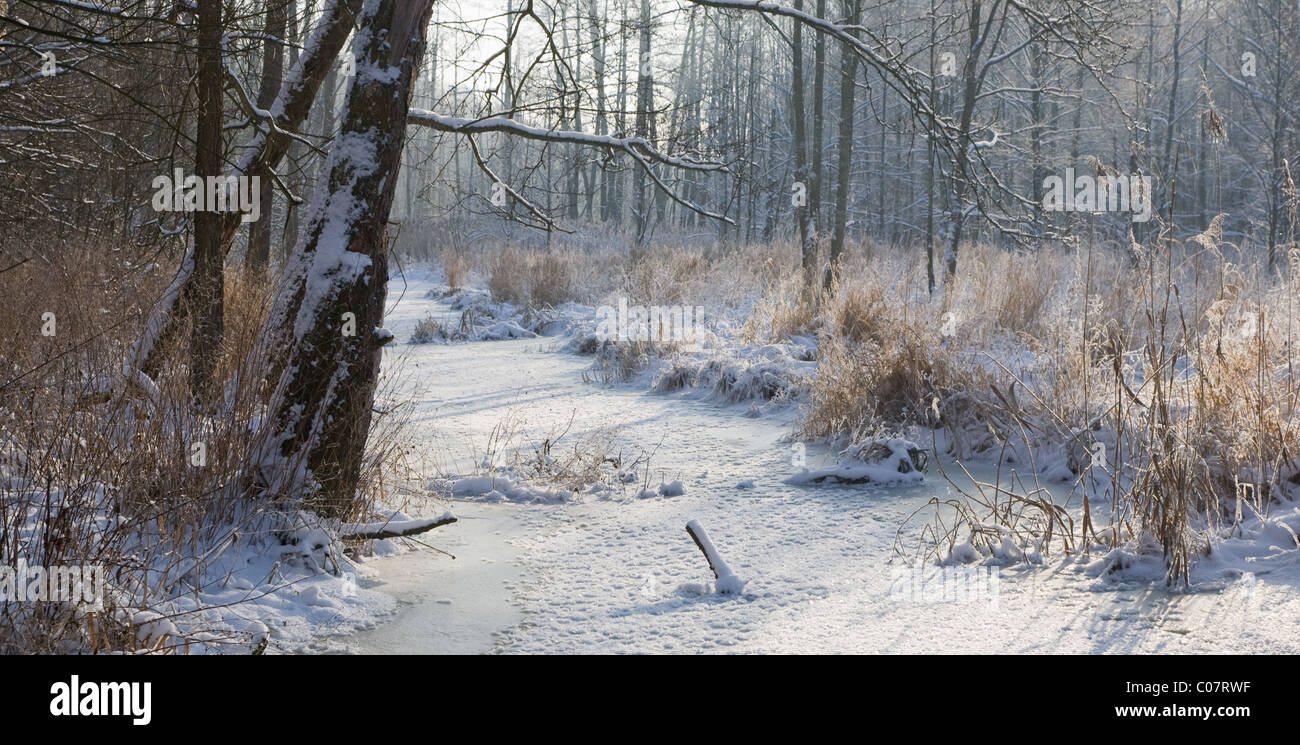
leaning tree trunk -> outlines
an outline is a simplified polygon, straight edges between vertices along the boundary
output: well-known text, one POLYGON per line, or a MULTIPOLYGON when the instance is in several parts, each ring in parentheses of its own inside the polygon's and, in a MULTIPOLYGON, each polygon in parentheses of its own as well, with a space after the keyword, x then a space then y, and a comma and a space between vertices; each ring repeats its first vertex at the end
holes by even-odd
MULTIPOLYGON (((332 0, 324 9, 319 23, 283 84, 270 112, 274 118, 271 126, 264 122, 259 125, 259 131, 229 175, 259 178, 260 188, 270 189, 273 172, 288 151, 293 140, 290 133, 299 129, 306 118, 318 90, 352 30, 353 22, 362 4, 362 0, 332 0)), ((164 352, 172 342, 204 288, 194 247, 184 257, 171 283, 151 312, 145 328, 132 351, 127 366, 153 377, 161 367, 164 352)), ((223 262, 241 223, 241 216, 233 211, 221 215, 219 243, 216 253, 223 262)))
POLYGON ((344 517, 353 503, 368 433, 382 347, 392 336, 381 329, 387 282, 386 228, 399 172, 413 78, 420 67, 433 0, 366 0, 360 20, 357 43, 357 74, 349 91, 341 131, 336 139, 308 223, 279 287, 276 304, 264 333, 261 347, 282 361, 261 438, 249 486, 270 496, 305 497, 326 516, 344 517))

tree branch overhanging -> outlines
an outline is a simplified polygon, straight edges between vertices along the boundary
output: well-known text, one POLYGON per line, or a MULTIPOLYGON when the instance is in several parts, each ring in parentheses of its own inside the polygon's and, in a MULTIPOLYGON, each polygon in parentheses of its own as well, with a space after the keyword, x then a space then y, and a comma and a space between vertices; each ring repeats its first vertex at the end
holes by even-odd
POLYGON ((652 162, 679 169, 701 172, 730 173, 726 164, 668 155, 659 150, 643 137, 619 137, 566 130, 535 127, 504 117, 490 117, 471 119, 442 115, 427 110, 411 109, 408 115, 408 123, 444 132, 469 136, 483 133, 496 132, 531 140, 553 143, 573 144, 627 154, 647 173, 658 188, 679 205, 704 216, 734 225, 734 220, 722 214, 709 211, 678 195, 652 170, 652 162))

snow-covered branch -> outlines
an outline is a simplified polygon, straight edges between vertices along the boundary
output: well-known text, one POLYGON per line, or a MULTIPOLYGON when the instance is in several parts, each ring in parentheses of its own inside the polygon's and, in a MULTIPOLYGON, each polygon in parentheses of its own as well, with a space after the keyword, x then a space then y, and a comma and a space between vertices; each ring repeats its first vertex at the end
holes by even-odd
POLYGON ((351 523, 342 525, 339 530, 339 538, 365 540, 404 537, 419 534, 446 525, 457 522, 458 518, 448 512, 437 518, 383 521, 374 523, 351 523))
POLYGON ((523 138, 555 143, 567 143, 639 154, 645 158, 677 168, 699 171, 728 172, 724 164, 677 157, 665 154, 653 147, 646 139, 639 137, 618 137, 592 134, 570 130, 548 129, 530 126, 504 117, 491 117, 479 119, 469 119, 442 115, 426 110, 412 109, 408 116, 408 122, 440 131, 468 135, 492 132, 499 132, 523 138))
MULTIPOLYGON (((729 172, 724 164, 668 155, 657 149, 643 137, 618 137, 565 130, 534 127, 505 117, 491 117, 471 119, 442 115, 426 110, 410 109, 407 122, 436 130, 469 136, 489 132, 496 132, 522 138, 547 142, 571 144, 627 153, 651 179, 655 185, 677 204, 696 213, 730 224, 735 224, 733 220, 721 214, 709 211, 683 198, 670 188, 651 167, 651 161, 675 168, 708 172, 729 172)), ((510 189, 511 194, 524 203, 535 215, 539 212, 510 189)), ((542 218, 549 224, 549 218, 542 218)))
POLYGON ((720 594, 740 594, 746 582, 735 575, 717 551, 708 534, 698 521, 692 520, 686 524, 686 530, 694 542, 704 555, 711 569, 715 575, 716 582, 715 589, 720 594))

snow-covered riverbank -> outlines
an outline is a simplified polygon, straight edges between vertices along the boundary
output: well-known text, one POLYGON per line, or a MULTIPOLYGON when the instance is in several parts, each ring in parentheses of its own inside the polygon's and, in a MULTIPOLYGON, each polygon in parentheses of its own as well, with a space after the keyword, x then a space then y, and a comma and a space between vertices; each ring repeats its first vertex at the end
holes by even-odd
MULTIPOLYGON (((788 436, 794 411, 755 419, 743 405, 717 405, 688 394, 656 394, 583 382, 591 359, 558 351, 558 337, 442 345, 405 345, 417 319, 450 315, 450 308, 426 297, 431 281, 393 282, 389 327, 399 339, 390 351, 401 394, 418 402, 413 422, 415 446, 448 473, 471 473, 497 427, 507 420, 529 442, 566 430, 573 440, 593 431, 614 431, 622 448, 650 453, 650 483, 682 481, 682 496, 637 499, 640 483, 625 494, 583 495, 559 503, 527 504, 456 500, 452 508, 463 520, 422 539, 457 556, 456 560, 426 549, 367 562, 378 579, 370 588, 395 596, 399 609, 373 629, 333 640, 344 650, 363 653, 522 652, 1300 652, 1300 570, 1294 559, 1260 563, 1260 572, 1228 572, 1229 580, 1195 582, 1191 593, 1170 593, 1157 583, 1107 581, 1052 556, 1042 567, 1020 565, 945 575, 914 567, 894 551, 902 524, 904 545, 915 545, 917 524, 907 519, 933 497, 945 498, 953 488, 932 470, 921 485, 792 486, 784 481, 797 472, 788 436), (748 582, 738 598, 698 592, 713 576, 683 527, 693 518, 703 523, 732 569, 748 582)), ((808 466, 829 465, 828 454, 808 446, 808 466)))

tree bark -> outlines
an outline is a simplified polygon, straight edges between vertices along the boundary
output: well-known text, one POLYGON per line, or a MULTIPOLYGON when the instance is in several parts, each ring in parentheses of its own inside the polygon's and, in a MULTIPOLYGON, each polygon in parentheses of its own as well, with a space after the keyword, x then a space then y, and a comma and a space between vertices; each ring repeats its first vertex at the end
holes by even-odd
MULTIPOLYGON (((806 131, 802 23, 795 21, 791 38, 792 50, 792 92, 790 117, 793 125, 793 145, 795 160, 795 182, 803 187, 804 204, 795 204, 795 211, 801 250, 801 266, 804 276, 805 288, 811 287, 815 273, 815 256, 811 226, 811 208, 807 205, 809 180, 807 160, 807 135, 806 131)), ((796 10, 802 10, 802 0, 795 0, 794 6, 796 10)))
MULTIPOLYGON (((273 111, 274 129, 265 124, 232 171, 234 175, 246 177, 257 176, 263 188, 269 188, 270 175, 284 157, 293 139, 286 132, 298 130, 307 116, 323 79, 331 69, 351 30, 363 0, 334 0, 324 11, 320 22, 276 99, 273 111)), ((174 339, 189 314, 197 296, 210 290, 202 281, 197 246, 183 257, 181 265, 165 293, 153 310, 144 330, 133 351, 129 366, 150 376, 155 375, 162 363, 162 353, 174 339)), ((206 261, 223 261, 241 223, 240 214, 230 211, 216 220, 220 231, 217 252, 204 257, 206 261)))
POLYGON ((324 190, 278 289, 276 304, 264 333, 262 346, 278 359, 280 350, 290 350, 278 374, 256 460, 251 469, 253 490, 274 497, 307 498, 312 506, 328 517, 346 517, 352 508, 363 461, 383 345, 392 337, 381 330, 387 282, 387 225, 401 162, 413 78, 420 68, 433 1, 366 0, 359 26, 357 75, 349 91, 342 126, 331 152, 327 173, 318 187, 324 190))
MULTIPOLYGON (((931 115, 927 132, 927 201, 926 224, 926 242, 925 246, 928 293, 933 296, 936 287, 935 275, 934 238, 935 154, 936 121, 931 115)), ((930 0, 929 31, 929 67, 930 77, 928 94, 931 111, 937 111, 937 100, 935 62, 935 56, 937 40, 937 0, 930 0)))
MULTIPOLYGON (((598 13, 596 0, 588 0, 588 16, 591 53, 593 60, 594 84, 597 104, 595 125, 597 134, 603 136, 608 134, 607 108, 605 88, 606 81, 605 38, 601 31, 604 25, 604 16, 598 13)), ((602 222, 608 221, 611 183, 608 173, 601 169, 599 173, 600 181, 600 218, 602 222)), ((593 164, 593 178, 597 172, 593 164)))
MULTIPOLYGON (((822 186, 824 175, 824 143, 825 77, 826 38, 824 34, 816 34, 814 46, 814 68, 812 122, 811 163, 812 174, 809 192, 809 219, 814 235, 822 223, 820 211, 822 207, 822 186)), ((817 0, 816 13, 818 17, 826 17, 826 0, 817 0)))
POLYGON ((1174 221, 1176 213, 1175 206, 1176 195, 1173 189, 1172 178, 1175 167, 1173 160, 1173 145, 1176 131, 1177 105, 1181 74, 1181 54, 1182 30, 1183 0, 1176 0, 1172 55, 1172 76, 1169 103, 1166 115, 1166 127, 1163 159, 1162 164, 1164 171, 1161 175, 1166 197, 1166 207, 1171 220, 1169 228, 1172 232, 1175 228, 1174 221))
MULTIPOLYGON (((279 257, 282 265, 287 263, 292 247, 297 241, 300 206, 292 201, 288 201, 286 208, 286 217, 280 242, 279 257)), ((299 4, 297 0, 290 0, 288 7, 288 18, 286 28, 289 41, 289 64, 291 68, 296 65, 299 57, 299 48, 302 40, 300 33, 302 27, 297 20, 299 4)), ((287 156, 295 168, 293 186, 296 195, 301 195, 309 184, 302 165, 306 157, 306 149, 302 143, 296 142, 291 145, 287 156)), ((303 19, 310 17, 313 1, 307 0, 303 19)))
MULTIPOLYGON (((639 28, 639 45, 635 127, 637 137, 648 138, 651 133, 650 121, 653 105, 653 81, 651 65, 651 42, 652 38, 650 0, 641 0, 639 28)), ((644 171, 637 170, 634 178, 636 234, 634 245, 639 248, 645 240, 649 223, 649 208, 647 203, 644 171)))
MULTIPOLYGON (((838 178, 835 209, 835 225, 830 257, 830 270, 825 279, 825 285, 828 291, 839 278, 841 257, 846 239, 848 199, 851 181, 855 108, 855 81, 857 70, 857 56, 846 46, 842 49, 841 66, 840 115, 838 138, 838 178)), ((859 25, 861 16, 861 0, 846 0, 845 5, 852 25, 859 25)))
POLYGON ((199 397, 205 392, 220 358, 223 333, 223 272, 224 256, 220 249, 222 214, 206 208, 215 207, 210 192, 210 177, 220 177, 223 146, 222 129, 223 64, 222 59, 222 0, 200 0, 198 5, 199 105, 197 128, 196 175, 201 183, 205 203, 195 215, 193 278, 194 290, 189 301, 194 311, 190 348, 190 382, 192 395, 199 397))
MULTIPOLYGON (((261 109, 269 111, 282 84, 284 49, 283 40, 287 23, 286 0, 267 0, 265 31, 267 37, 263 43, 262 66, 257 105, 261 109)), ((264 271, 269 262, 272 231, 273 189, 270 183, 262 183, 258 197, 260 202, 259 217, 249 228, 249 242, 245 258, 245 266, 256 271, 264 271)))
MULTIPOLYGON (((981 34, 981 1, 972 0, 969 6, 968 29, 969 52, 963 68, 963 106, 959 124, 953 176, 954 200, 952 211, 951 228, 945 258, 947 275, 944 284, 949 285, 956 279, 958 254, 966 215, 965 199, 969 188, 969 150, 974 109, 977 104, 979 55, 983 41, 981 34)), ((990 13, 989 26, 994 21, 990 13)))

